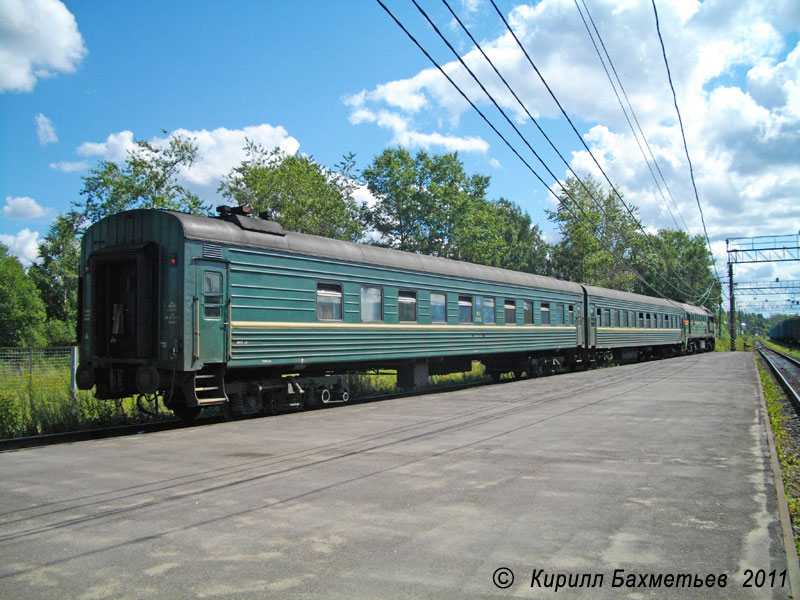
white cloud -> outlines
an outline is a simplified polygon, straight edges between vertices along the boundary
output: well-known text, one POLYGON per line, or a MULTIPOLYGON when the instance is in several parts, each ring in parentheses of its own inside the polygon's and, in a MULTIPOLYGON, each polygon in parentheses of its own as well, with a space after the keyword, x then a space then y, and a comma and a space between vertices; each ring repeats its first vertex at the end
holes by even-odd
POLYGON ((124 162, 128 155, 128 153, 136 148, 132 131, 125 131, 114 133, 109 135, 105 142, 86 142, 82 144, 77 148, 77 152, 83 156, 100 156, 103 160, 107 160, 113 162, 124 162))
POLYGON ((390 143, 413 148, 420 147, 426 149, 434 147, 440 148, 448 152, 472 152, 485 153, 489 147, 488 143, 480 137, 473 136, 463 137, 442 134, 437 132, 427 133, 421 133, 412 127, 410 118, 398 113, 385 110, 376 112, 364 108, 354 110, 348 119, 354 124, 374 123, 382 128, 390 130, 393 134, 390 143))
POLYGON ((36 202, 33 198, 27 197, 15 197, 7 196, 5 200, 6 204, 2 209, 2 215, 7 218, 15 219, 32 218, 38 218, 44 216, 46 213, 45 209, 36 202))
POLYGON ((10 253, 17 256, 24 267, 27 267, 37 260, 39 244, 38 240, 39 232, 32 232, 26 228, 14 235, 4 234, 0 234, 0 241, 9 248, 10 253))
MULTIPOLYGON (((245 159, 244 146, 248 139, 270 150, 277 147, 287 154, 295 154, 301 145, 296 139, 288 135, 287 131, 281 126, 273 127, 269 123, 232 130, 220 127, 211 131, 205 130, 193 131, 180 129, 175 132, 193 139, 197 142, 199 159, 189 169, 184 171, 183 176, 188 183, 206 186, 214 184, 233 167, 245 159)), ((157 138, 153 141, 157 144, 166 144, 166 139, 157 138)))
POLYGON ((8 91, 27 92, 32 91, 38 79, 50 77, 59 72, 72 73, 87 52, 74 17, 61 1, 55 0, 0 0, 0 92, 8 91))
MULTIPOLYGON (((800 74, 800 4, 795 0, 778 0, 766 3, 759 0, 725 1, 662 0, 658 4, 659 19, 708 231, 720 264, 725 264, 724 237, 794 232, 800 230, 800 74)), ((608 176, 631 204, 638 206, 645 226, 651 230, 686 223, 692 236, 703 232, 658 38, 651 3, 622 0, 595 0, 589 7, 669 188, 659 191, 604 72, 574 3, 564 0, 542 0, 534 5, 518 5, 506 13, 509 22, 608 176)), ((463 115, 467 108, 457 91, 432 69, 424 69, 408 78, 385 82, 347 98, 352 124, 372 124, 390 131, 393 143, 421 144, 426 141, 409 134, 419 132, 461 140, 470 138, 463 115)), ((559 110, 515 42, 490 9, 472 31, 483 29, 482 47, 545 130, 552 134, 566 128, 559 110), (549 119, 560 120, 556 128, 549 119)), ((520 123, 531 145, 545 147, 546 143, 476 49, 472 47, 461 55, 498 101, 520 123)), ((576 138, 557 135, 556 143, 579 174, 589 173, 603 182, 602 174, 576 138)), ((481 108, 490 104, 455 60, 443 67, 481 108)), ((566 174, 564 166, 553 160, 554 171, 566 174)), ((502 118, 491 109, 493 123, 502 123, 502 118)), ((489 139, 496 146, 503 146, 493 135, 489 139)), ((513 144, 522 149, 522 143, 513 136, 513 144)), ((485 127, 473 131, 483 136, 485 127)), ((465 3, 461 12, 472 12, 465 3)))
POLYGON ((371 193, 366 185, 357 185, 353 192, 353 197, 356 202, 360 204, 365 202, 369 207, 374 207, 377 202, 377 198, 371 193))
POLYGON ((62 161, 54 162, 49 164, 50 168, 64 172, 68 173, 80 171, 88 168, 90 163, 86 160, 82 161, 77 161, 73 162, 67 161, 62 161))
POLYGON ((37 135, 39 140, 40 146, 44 146, 50 143, 54 143, 58 141, 58 138, 56 134, 51 120, 40 112, 36 117, 35 121, 37 128, 37 135))
MULTIPOLYGON (((248 139, 270 150, 277 147, 288 154, 296 153, 300 145, 296 139, 290 136, 283 127, 262 124, 233 130, 221 127, 213 130, 193 130, 179 129, 172 132, 166 137, 154 137, 148 141, 155 146, 162 148, 167 146, 170 135, 178 134, 194 140, 198 148, 198 157, 191 167, 181 171, 180 178, 184 183, 203 187, 212 186, 216 188, 220 178, 245 159, 244 147, 248 139)), ((132 131, 123 131, 109 135, 105 142, 85 142, 78 147, 77 152, 84 156, 97 156, 104 160, 115 162, 123 162, 128 157, 128 153, 137 148, 132 131)), ((83 163, 53 163, 50 167, 68 170, 83 163)))

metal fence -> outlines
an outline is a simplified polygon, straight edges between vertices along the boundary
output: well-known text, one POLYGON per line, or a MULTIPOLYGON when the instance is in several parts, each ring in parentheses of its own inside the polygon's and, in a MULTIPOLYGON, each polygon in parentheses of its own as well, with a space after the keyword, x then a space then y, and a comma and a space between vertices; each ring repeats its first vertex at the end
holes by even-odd
POLYGON ((32 393, 68 391, 73 394, 76 390, 75 375, 77 364, 77 347, 20 348, 0 347, 0 392, 32 393))

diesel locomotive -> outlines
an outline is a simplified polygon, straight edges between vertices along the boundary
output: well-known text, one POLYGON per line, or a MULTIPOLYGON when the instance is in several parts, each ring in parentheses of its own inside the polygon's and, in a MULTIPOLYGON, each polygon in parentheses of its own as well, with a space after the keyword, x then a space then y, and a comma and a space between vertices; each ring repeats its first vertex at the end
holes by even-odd
POLYGON ((712 350, 714 346, 714 315, 702 307, 524 273, 285 231, 277 223, 249 216, 244 209, 222 207, 218 218, 151 209, 134 210, 106 217, 88 228, 82 240, 78 325, 79 351, 78 386, 104 399, 161 394, 167 406, 183 418, 193 418, 203 407, 218 406, 229 416, 257 414, 285 405, 296 407, 349 401, 345 374, 378 369, 396 369, 399 387, 410 388, 424 384, 430 375, 468 371, 477 359, 496 380, 504 373, 535 375, 596 364, 611 359, 630 360, 712 350))

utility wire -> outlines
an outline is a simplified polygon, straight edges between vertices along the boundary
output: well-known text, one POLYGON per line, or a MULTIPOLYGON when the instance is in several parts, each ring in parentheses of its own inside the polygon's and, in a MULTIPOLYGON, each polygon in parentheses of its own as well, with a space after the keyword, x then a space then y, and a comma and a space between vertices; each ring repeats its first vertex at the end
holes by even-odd
MULTIPOLYGON (((439 64, 425 49, 381 0, 376 0, 377 2, 399 27, 469 104, 512 151, 556 199, 560 202, 559 198, 541 177, 497 129, 484 114, 443 69, 439 64)), ((616 257, 626 265, 629 270, 644 284, 664 299, 674 302, 654 287, 622 256, 616 257)), ((570 194, 570 197, 582 213, 587 216, 578 202, 570 194)), ((577 217, 565 203, 564 206, 576 220, 577 217)), ((600 235, 600 231, 595 227, 595 231, 600 235)), ((589 219, 593 226, 595 224, 589 219)))
POLYGON ((660 29, 659 20, 655 0, 651 0, 655 18, 656 27, 668 76, 669 85, 672 93, 674 106, 676 111, 682 137, 685 153, 689 167, 691 180, 697 204, 700 214, 704 233, 712 259, 712 263, 717 279, 721 279, 717 271, 713 253, 705 222, 704 216, 697 189, 691 160, 689 155, 684 128, 671 75, 664 44, 660 29))
MULTIPOLYGON (((542 83, 545 87, 585 149, 589 154, 595 164, 603 175, 609 185, 640 229, 644 232, 644 229, 624 200, 619 192, 600 165, 597 159, 591 151, 583 138, 545 79, 503 14, 497 6, 494 0, 490 0, 491 4, 511 35, 542 83)), ((714 265, 715 272, 716 274, 716 266, 714 265)), ((712 262, 713 260, 713 251, 712 253, 712 262)))
POLYGON ((604 178, 636 224, 644 232, 644 228, 628 205, 625 202, 620 193, 611 181, 578 130, 538 68, 535 64, 517 36, 496 4, 494 0, 490 0, 490 2, 519 47, 522 51, 527 60, 554 101, 585 149, 592 159, 594 163, 602 174, 604 178))
POLYGON ((681 229, 665 196, 659 181, 654 172, 650 160, 654 166, 684 226, 684 230, 690 235, 689 228, 671 191, 657 161, 620 78, 601 35, 589 10, 585 0, 580 0, 582 4, 605 56, 627 105, 628 111, 623 104, 614 82, 597 45, 577 0, 573 0, 582 20, 590 39, 622 110, 629 127, 633 134, 641 153, 669 213, 677 229, 681 229), (649 161, 639 140, 639 134, 644 142, 650 156, 649 161), (629 110, 639 132, 638 136, 628 115, 629 110))
MULTIPOLYGON (((536 158, 565 194, 569 195, 568 191, 532 146, 496 100, 462 58, 425 11, 420 6, 416 0, 411 1, 465 69, 536 158)), ((604 208, 572 168, 531 114, 527 108, 478 43, 446 0, 441 0, 494 71, 548 142, 597 207, 602 214, 608 218, 604 208)), ((692 285, 685 281, 681 275, 675 271, 664 260, 664 265, 681 279, 692 291, 687 291, 676 286, 658 271, 654 273, 682 296, 692 296, 695 292, 692 285)), ((626 236, 610 218, 621 238, 627 241, 626 236)), ((642 231, 648 241, 653 240, 647 233, 642 231)))

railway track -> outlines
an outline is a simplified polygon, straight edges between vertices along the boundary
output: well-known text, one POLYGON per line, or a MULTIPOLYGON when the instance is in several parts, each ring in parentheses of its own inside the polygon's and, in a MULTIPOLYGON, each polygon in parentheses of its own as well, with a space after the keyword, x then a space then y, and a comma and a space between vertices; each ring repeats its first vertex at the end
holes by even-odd
POLYGON ((776 378, 784 389, 797 415, 800 416, 800 396, 797 391, 800 390, 800 360, 779 351, 760 344, 756 349, 759 354, 772 371, 776 378))
MULTIPOLYGON (((214 416, 210 417, 199 417, 190 421, 169 420, 76 431, 15 438, 0 440, 0 452, 34 447, 143 434, 192 427, 196 427, 225 422, 224 416, 214 416)), ((354 399, 350 403, 355 404, 409 397, 446 391, 454 391, 492 384, 492 381, 487 380, 462 384, 428 387, 418 390, 371 396, 354 399)))
POLYGON ((23 437, 0 440, 0 452, 33 447, 116 437, 149 433, 191 427, 201 426, 225 421, 222 417, 202 417, 189 422, 176 421, 161 421, 68 432, 23 437))
MULTIPOLYGON (((0 440, 0 452, 41 446, 143 434, 192 427, 196 427, 225 422, 224 416, 215 416, 211 417, 199 417, 190 421, 183 421, 175 420, 144 423, 70 432, 32 436, 0 440)), ((357 404, 411 397, 415 396, 468 389, 482 386, 508 383, 517 380, 513 379, 502 380, 497 383, 487 378, 485 380, 466 383, 425 387, 420 389, 351 399, 350 404, 357 404)), ((314 408, 310 410, 320 410, 324 408, 314 408)))

